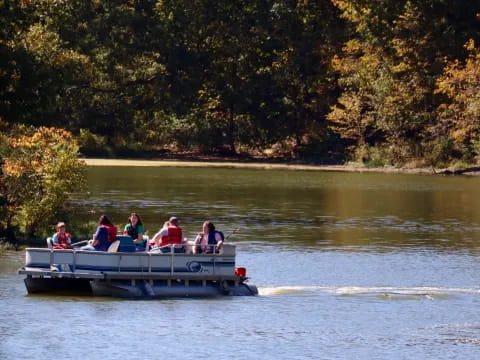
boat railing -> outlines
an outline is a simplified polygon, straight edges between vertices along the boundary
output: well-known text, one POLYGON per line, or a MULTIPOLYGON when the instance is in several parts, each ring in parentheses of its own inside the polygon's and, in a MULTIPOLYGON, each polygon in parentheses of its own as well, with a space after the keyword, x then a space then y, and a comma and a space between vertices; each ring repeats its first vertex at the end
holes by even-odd
MULTIPOLYGON (((26 267, 44 269, 48 267, 50 272, 72 273, 101 273, 106 271, 95 269, 96 265, 103 265, 108 264, 108 272, 123 273, 137 266, 136 272, 155 274, 161 273, 170 275, 191 273, 195 274, 191 269, 192 263, 207 264, 211 275, 221 275, 225 273, 225 266, 220 272, 217 265, 230 257, 235 257, 235 246, 230 244, 224 244, 217 252, 196 254, 192 251, 175 252, 175 245, 168 245, 169 252, 154 251, 144 252, 107 252, 75 249, 42 249, 28 248, 26 254, 26 267), (162 271, 158 268, 168 268, 170 271, 162 271), (168 263, 162 263, 162 259, 169 259, 168 263), (153 269, 154 265, 157 270, 153 269)), ((234 265, 234 258, 232 262, 232 272, 234 265)), ((187 246, 194 246, 192 243, 187 246)))
POLYGON ((192 242, 186 242, 188 243, 176 244, 172 244, 166 245, 159 247, 153 247, 145 252, 152 252, 156 253, 160 252, 167 253, 173 252, 177 253, 194 254, 200 255, 198 254, 216 254, 216 255, 224 253, 224 248, 223 244, 219 245, 214 244, 210 245, 207 245, 209 249, 207 252, 198 250, 199 245, 192 242))

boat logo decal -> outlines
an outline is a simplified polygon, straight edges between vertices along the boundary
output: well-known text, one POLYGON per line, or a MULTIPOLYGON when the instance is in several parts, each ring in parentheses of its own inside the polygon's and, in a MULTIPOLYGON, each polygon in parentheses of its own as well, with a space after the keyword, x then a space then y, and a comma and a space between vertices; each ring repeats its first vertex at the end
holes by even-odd
POLYGON ((202 265, 198 262, 192 261, 194 262, 188 262, 186 265, 190 272, 201 272, 202 268, 202 265))

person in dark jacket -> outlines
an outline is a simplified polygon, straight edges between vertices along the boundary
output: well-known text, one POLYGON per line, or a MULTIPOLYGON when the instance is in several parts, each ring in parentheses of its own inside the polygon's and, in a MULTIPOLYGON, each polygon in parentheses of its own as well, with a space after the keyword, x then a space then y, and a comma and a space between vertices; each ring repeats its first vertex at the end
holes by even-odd
POLYGON ((218 253, 223 245, 224 240, 224 236, 222 232, 216 230, 214 224, 208 220, 203 223, 203 231, 199 233, 195 239, 194 244, 193 252, 197 254, 202 253, 218 253))

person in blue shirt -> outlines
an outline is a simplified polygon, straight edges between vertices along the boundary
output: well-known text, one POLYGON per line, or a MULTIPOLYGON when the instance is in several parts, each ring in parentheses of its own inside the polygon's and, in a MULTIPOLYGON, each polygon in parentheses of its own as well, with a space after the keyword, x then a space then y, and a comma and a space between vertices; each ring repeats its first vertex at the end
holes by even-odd
POLYGON ((105 215, 102 215, 99 220, 99 225, 93 237, 92 244, 81 247, 81 250, 103 251, 107 251, 111 243, 108 239, 112 237, 111 236, 109 229, 113 229, 116 233, 116 228, 105 215))

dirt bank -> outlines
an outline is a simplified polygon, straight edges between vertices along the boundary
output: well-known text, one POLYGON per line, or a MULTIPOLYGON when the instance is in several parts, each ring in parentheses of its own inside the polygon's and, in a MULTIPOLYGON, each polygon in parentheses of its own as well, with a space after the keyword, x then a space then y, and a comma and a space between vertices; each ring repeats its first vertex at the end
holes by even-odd
POLYGON ((253 169, 274 170, 314 171, 360 172, 373 172, 394 173, 417 174, 434 174, 445 170, 441 169, 434 170, 430 168, 407 168, 385 167, 369 167, 353 165, 320 165, 298 164, 276 163, 248 161, 208 160, 148 160, 126 159, 103 159, 85 158, 84 161, 90 166, 131 166, 154 167, 205 167, 253 169))

